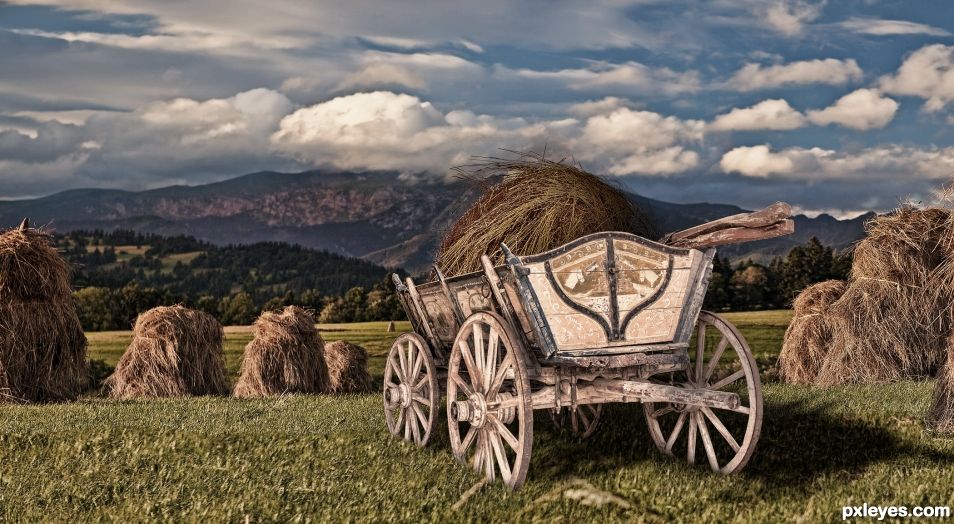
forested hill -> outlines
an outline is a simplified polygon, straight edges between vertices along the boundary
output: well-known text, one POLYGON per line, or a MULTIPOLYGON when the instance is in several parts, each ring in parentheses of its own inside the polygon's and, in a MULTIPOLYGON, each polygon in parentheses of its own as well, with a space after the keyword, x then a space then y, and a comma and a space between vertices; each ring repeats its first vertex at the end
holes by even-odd
POLYGON ((105 231, 77 231, 55 237, 57 246, 74 268, 74 284, 85 326, 94 329, 126 328, 137 313, 154 306, 182 303, 216 314, 225 323, 248 324, 261 309, 293 303, 309 307, 326 316, 328 321, 360 319, 365 316, 401 318, 402 314, 387 287, 390 270, 370 262, 341 255, 277 242, 262 242, 245 245, 216 246, 187 236, 166 237, 123 230, 105 231), (350 290, 351 297, 350 311, 346 315, 334 314, 350 290), (372 306, 379 310, 367 312, 372 306))

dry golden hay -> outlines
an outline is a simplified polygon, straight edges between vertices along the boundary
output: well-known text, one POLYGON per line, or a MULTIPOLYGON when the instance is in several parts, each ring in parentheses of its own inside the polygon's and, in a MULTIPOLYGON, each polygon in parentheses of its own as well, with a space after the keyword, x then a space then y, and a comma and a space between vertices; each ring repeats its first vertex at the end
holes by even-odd
POLYGON ((72 302, 52 302, 22 302, 0 303, 0 401, 57 401, 74 399, 88 385, 88 365, 86 359, 87 342, 74 308, 72 302))
POLYGON ((386 331, 387 332, 394 332, 395 330, 395 325, 393 321, 390 321, 387 326, 386 331))
POLYGON ((813 383, 824 360, 832 344, 834 336, 832 322, 828 310, 831 304, 840 298, 845 291, 846 283, 842 281, 831 280, 812 285, 801 292, 794 302, 794 316, 786 331, 779 359, 779 376, 784 382, 808 384, 813 383))
POLYGON ((548 160, 535 153, 521 153, 513 159, 484 158, 477 164, 455 168, 462 176, 488 185, 479 199, 449 229, 443 237, 436 259, 437 266, 448 276, 480 270, 480 255, 486 254, 496 263, 503 262, 500 245, 503 241, 516 254, 535 254, 557 247, 587 234, 605 231, 624 231, 651 238, 656 236, 646 216, 639 211, 622 191, 573 164, 548 160), (498 182, 490 186, 490 181, 498 178, 498 182))
POLYGON ((343 341, 336 341, 325 345, 325 355, 328 367, 330 387, 329 393, 365 393, 373 391, 372 379, 368 371, 368 353, 363 347, 343 341))
POLYGON ((70 278, 71 272, 69 266, 52 245, 52 236, 48 231, 26 227, 10 229, 0 234, 0 301, 69 301, 71 294, 70 278))
POLYGON ((228 383, 225 372, 222 344, 223 338, 223 328, 216 319, 207 313, 178 306, 153 308, 139 315, 134 327, 134 338, 119 361, 114 372, 105 382, 110 397, 120 399, 170 397, 197 395, 218 395, 228 393, 228 383))
POLYGON ((280 312, 264 312, 255 322, 253 328, 254 337, 245 348, 239 379, 234 389, 234 396, 244 398, 277 395, 289 393, 320 393, 328 391, 329 378, 324 349, 324 343, 315 326, 315 322, 311 313, 297 306, 289 306, 280 312))
POLYGON ((948 342, 946 362, 939 373, 929 413, 926 421, 927 427, 933 431, 950 434, 954 432, 954 335, 953 333, 948 342))
POLYGON ((840 299, 830 306, 830 313, 834 335, 832 346, 817 376, 816 384, 825 387, 854 383, 882 383, 908 378, 918 378, 933 375, 943 362, 944 349, 950 327, 944 316, 940 316, 935 297, 921 289, 879 280, 868 279, 853 281, 840 299))
POLYGON ((944 243, 952 230, 949 225, 953 215, 949 210, 938 208, 918 209, 911 206, 903 206, 893 213, 879 216, 866 223, 866 238, 858 243, 854 249, 851 277, 855 280, 865 279, 880 280, 903 285, 922 287, 931 279, 931 275, 945 260, 944 243))
POLYGON ((53 246, 50 232, 29 228, 25 219, 21 227, 0 232, 0 401, 24 402, 69 400, 75 398, 88 385, 87 343, 72 301, 70 285, 70 268, 53 246))

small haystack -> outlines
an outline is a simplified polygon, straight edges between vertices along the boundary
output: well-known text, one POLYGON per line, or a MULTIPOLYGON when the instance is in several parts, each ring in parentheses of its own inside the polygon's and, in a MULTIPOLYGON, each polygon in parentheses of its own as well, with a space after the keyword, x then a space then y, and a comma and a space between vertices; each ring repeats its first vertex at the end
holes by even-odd
POLYGON ((587 234, 604 231, 628 231, 651 239, 657 236, 645 215, 638 210, 622 191, 573 164, 548 160, 534 153, 524 153, 511 160, 488 158, 477 164, 455 168, 463 177, 487 184, 482 196, 457 221, 445 234, 436 257, 436 264, 448 276, 480 270, 480 255, 487 254, 496 263, 502 262, 500 244, 504 241, 516 254, 535 254, 554 248, 587 234))
POLYGON ((787 330, 779 359, 779 371, 781 379, 786 382, 807 384, 814 381, 833 342, 834 334, 831 319, 827 312, 828 308, 843 295, 847 284, 843 281, 831 280, 815 284, 805 289, 793 302, 794 316, 787 330))
POLYGON ((365 393, 373 391, 372 379, 368 371, 368 353, 363 347, 343 341, 336 341, 325 345, 325 355, 328 366, 330 393, 365 393))
POLYGON ((392 321, 390 321, 387 326, 386 331, 386 332, 390 333, 395 331, 395 323, 392 321))
POLYGON ((228 393, 228 384, 224 366, 223 343, 223 328, 215 318, 206 313, 179 306, 153 308, 139 315, 134 326, 134 338, 119 361, 113 374, 104 382, 111 398, 122 399, 187 396, 192 395, 218 395, 228 393))
POLYGON ((328 391, 329 377, 325 360, 324 343, 315 326, 315 322, 311 313, 297 306, 289 306, 280 312, 264 312, 255 322, 253 328, 254 339, 245 347, 240 376, 234 390, 234 395, 241 398, 269 396, 290 393, 320 393, 328 391))
POLYGON ((88 365, 86 359, 86 340, 72 301, 69 266, 52 245, 51 233, 30 227, 25 219, 20 227, 0 233, 0 401, 53 401, 74 399, 88 385, 88 365))

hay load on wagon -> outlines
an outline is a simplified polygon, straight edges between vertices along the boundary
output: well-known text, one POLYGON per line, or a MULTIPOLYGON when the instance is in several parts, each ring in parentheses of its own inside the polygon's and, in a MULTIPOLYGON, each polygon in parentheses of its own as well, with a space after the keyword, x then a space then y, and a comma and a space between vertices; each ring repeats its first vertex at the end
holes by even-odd
POLYGON ((325 355, 327 363, 329 376, 329 393, 366 393, 373 391, 372 379, 368 371, 368 353, 363 347, 344 341, 335 341, 325 345, 325 355))
POLYGON ((26 218, 19 227, 0 233, 0 401, 53 401, 74 399, 88 384, 88 365, 86 359, 87 342, 72 302, 70 282, 70 268, 53 246, 50 232, 30 227, 26 218))
POLYGON ((482 158, 476 164, 454 168, 462 177, 485 185, 482 195, 445 233, 437 253, 436 264, 445 275, 457 275, 479 270, 481 255, 487 254, 495 264, 502 262, 500 245, 503 241, 516 253, 539 253, 560 246, 587 234, 605 231, 622 231, 653 239, 658 237, 647 216, 633 205, 624 193, 600 178, 567 161, 553 161, 534 153, 520 153, 514 159, 482 158))
POLYGON ((293 393, 323 393, 329 390, 328 368, 325 359, 325 344, 316 327, 312 313, 297 306, 289 306, 280 312, 263 312, 253 325, 253 340, 245 347, 239 380, 234 389, 234 395, 241 398, 260 397, 293 393))
POLYGON ((139 315, 134 326, 134 338, 120 359, 113 374, 104 382, 110 398, 123 399, 190 396, 195 395, 220 395, 228 392, 228 384, 224 366, 223 343, 223 328, 216 319, 207 313, 178 306, 153 308, 139 315))

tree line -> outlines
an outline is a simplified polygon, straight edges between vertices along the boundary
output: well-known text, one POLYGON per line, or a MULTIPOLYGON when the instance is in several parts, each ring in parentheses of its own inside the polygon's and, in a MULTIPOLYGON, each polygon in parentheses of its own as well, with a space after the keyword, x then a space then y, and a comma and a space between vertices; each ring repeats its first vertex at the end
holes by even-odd
MULTIPOLYGON (((178 304, 208 312, 227 325, 249 325, 261 312, 294 304, 313 310, 319 321, 328 323, 405 319, 389 278, 390 270, 365 261, 275 242, 236 246, 215 246, 188 236, 166 237, 121 230, 117 231, 76 231, 56 238, 58 246, 75 269, 74 282, 78 288, 74 295, 82 325, 89 330, 110 330, 129 329, 138 314, 155 306, 178 304)), ((776 257, 766 265, 749 260, 733 264, 726 258, 716 257, 704 307, 717 311, 738 311, 787 308, 800 290, 822 280, 847 278, 851 263, 850 255, 837 253, 815 239, 794 248, 784 257, 776 257)))

